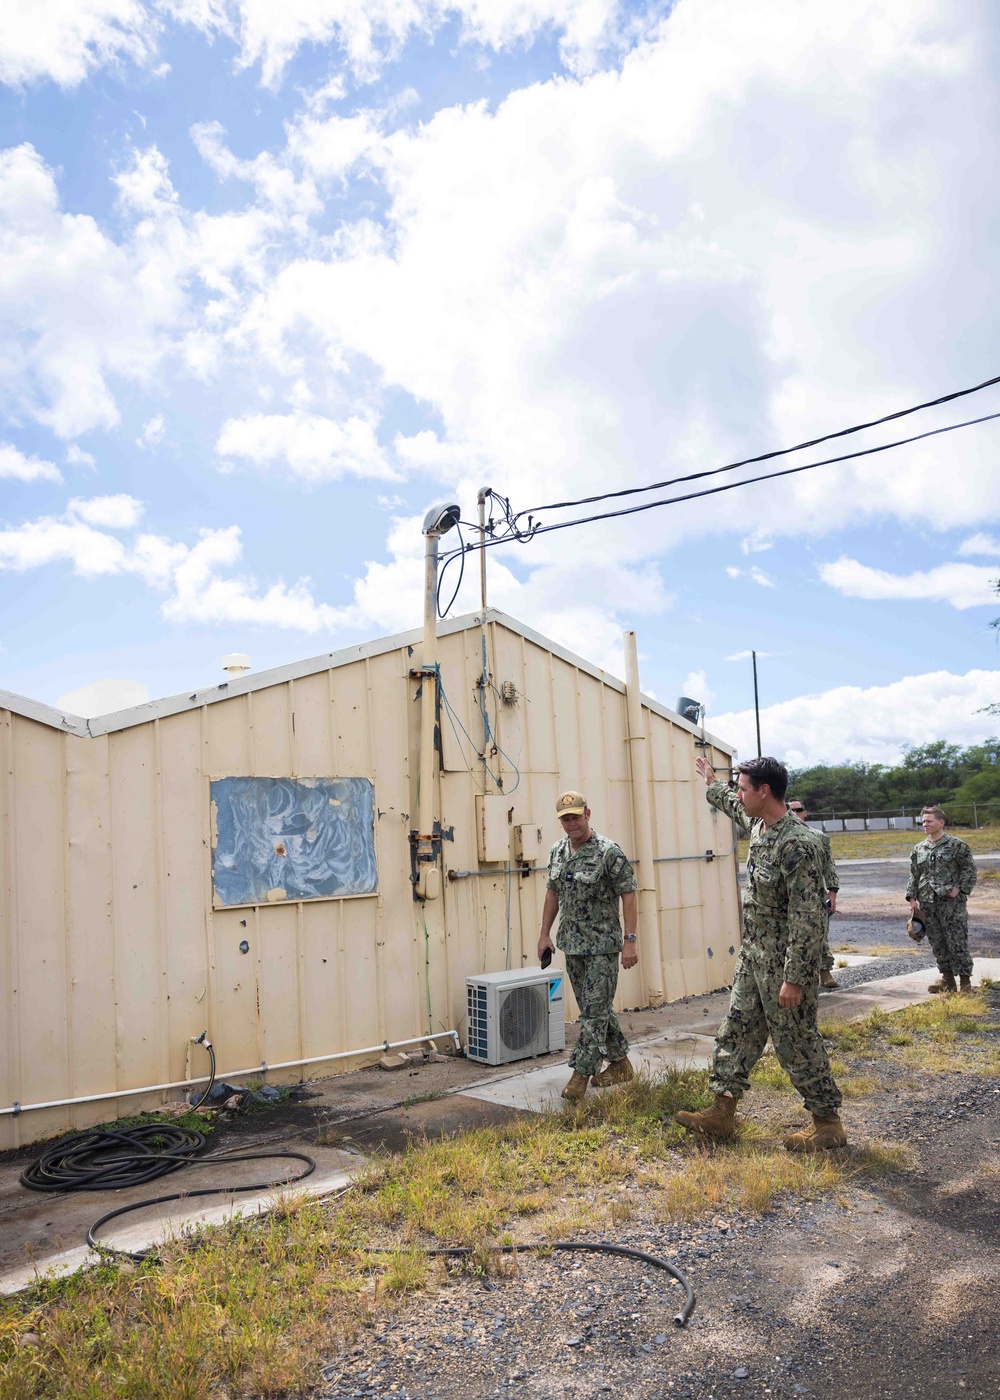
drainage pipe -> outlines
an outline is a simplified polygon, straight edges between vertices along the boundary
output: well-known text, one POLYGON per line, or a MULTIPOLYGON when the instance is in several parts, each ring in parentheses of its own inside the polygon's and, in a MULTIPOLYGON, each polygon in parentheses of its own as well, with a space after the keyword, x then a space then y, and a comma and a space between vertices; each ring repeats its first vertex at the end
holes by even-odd
MULTIPOLYGON (((374 1046, 272 1064, 265 1063, 249 1068, 216 1075, 217 1080, 257 1074, 265 1074, 270 1070, 278 1070, 378 1053, 439 1038, 452 1040, 457 1051, 461 1052, 461 1043, 456 1029, 445 1032, 429 1033, 395 1042, 386 1041, 374 1046)), ((28 1104, 15 1103, 12 1107, 0 1108, 0 1116, 9 1115, 17 1116, 24 1112, 70 1106, 174 1089, 191 1087, 208 1081, 210 1076, 206 1075, 185 1080, 71 1098, 28 1104)))
POLYGON ((652 819, 650 805, 650 771, 641 701, 636 634, 627 629, 623 634, 624 645, 628 742, 630 761, 632 811, 639 879, 638 883, 640 971, 645 983, 648 1005, 656 1007, 664 1001, 662 961, 660 945, 658 905, 653 855, 652 819))

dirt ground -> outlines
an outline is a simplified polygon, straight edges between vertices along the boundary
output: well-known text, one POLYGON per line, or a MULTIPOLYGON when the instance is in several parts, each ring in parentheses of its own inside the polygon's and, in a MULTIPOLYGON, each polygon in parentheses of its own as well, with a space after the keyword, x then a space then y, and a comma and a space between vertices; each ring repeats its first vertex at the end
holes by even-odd
MULTIPOLYGON (((962 1074, 907 1076, 916 1086, 846 1107, 843 1118, 855 1143, 875 1136, 911 1144, 914 1166, 878 1186, 812 1202, 785 1200, 761 1218, 716 1217, 692 1226, 657 1226, 652 1202, 636 1201, 639 1214, 615 1235, 619 1241, 667 1257, 688 1273, 698 1295, 695 1315, 685 1330, 673 1325, 680 1291, 646 1266, 591 1256, 523 1256, 512 1279, 444 1279, 387 1327, 376 1327, 352 1354, 331 1361, 323 1400, 394 1396, 420 1400, 505 1396, 558 1400, 568 1396, 657 1400, 661 1397, 767 1396, 862 1400, 1000 1395, 997 1343, 1000 1325, 1000 1089, 994 1082, 962 1074)), ((798 1126, 802 1117, 794 1101, 756 1092, 751 1114, 764 1127, 798 1126)))
MULTIPOLYGON (((635 1215, 615 1233, 616 1240, 667 1258, 687 1272, 698 1295, 694 1317, 684 1330, 672 1324, 682 1298, 678 1288, 649 1267, 600 1256, 522 1255, 511 1278, 449 1277, 445 1272, 390 1324, 376 1324, 351 1353, 330 1359, 317 1400, 476 1400, 489 1397, 649 1400, 811 1396, 821 1400, 889 1400, 1000 1396, 1000 1085, 993 1079, 960 1072, 926 1073, 865 1063, 860 1069, 880 1082, 872 1096, 847 1103, 842 1114, 853 1145, 876 1139, 909 1145, 913 1164, 877 1185, 811 1201, 783 1199, 762 1217, 716 1216, 686 1226, 657 1224, 655 1201, 632 1192, 635 1215)), ((886 863, 843 870, 842 896, 831 942, 904 951, 900 897, 906 869, 886 863)), ((981 881, 970 903, 971 941, 977 954, 1000 953, 1000 882, 981 881)), ((796 1099, 757 1090, 743 1102, 749 1117, 771 1133, 801 1124, 804 1116, 796 1099)), ((989 1038, 1000 1041, 1000 992, 992 993, 997 1028, 989 1038)))

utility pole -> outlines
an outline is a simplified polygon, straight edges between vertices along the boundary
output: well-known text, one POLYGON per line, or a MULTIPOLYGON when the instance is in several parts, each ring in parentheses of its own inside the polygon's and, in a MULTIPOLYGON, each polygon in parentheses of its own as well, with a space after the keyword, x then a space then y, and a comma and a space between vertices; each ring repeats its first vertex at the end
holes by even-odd
POLYGON ((757 754, 758 758, 762 756, 758 686, 757 661, 755 649, 752 653, 754 695, 754 704, 756 728, 757 754))

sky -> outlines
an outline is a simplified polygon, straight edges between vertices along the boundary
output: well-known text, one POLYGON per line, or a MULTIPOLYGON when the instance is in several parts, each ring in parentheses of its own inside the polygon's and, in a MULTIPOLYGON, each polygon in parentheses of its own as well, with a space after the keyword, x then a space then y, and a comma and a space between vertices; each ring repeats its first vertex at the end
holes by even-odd
MULTIPOLYGON (((257 671, 421 624, 423 515, 432 503, 454 499, 474 521, 477 489, 489 485, 518 511, 707 470, 878 417, 1000 374, 997 319, 1000 11, 976 0, 847 0, 822 8, 790 0, 689 0, 648 4, 598 0, 38 0, 7 12, 0 34, 0 687, 85 714, 218 682, 225 653, 246 652, 257 671)), ((637 630, 643 688, 669 705, 684 693, 706 703, 709 729, 753 751, 751 650, 758 653, 763 748, 796 766, 853 759, 894 763, 909 744, 981 741, 998 723, 977 711, 1000 697, 1000 656, 991 622, 1000 612, 1000 419, 884 453, 488 550, 488 602, 620 676, 623 627, 637 630)), ((769 465, 776 470, 1000 411, 1000 387, 769 465)), ((479 607, 478 558, 471 554, 453 614, 479 607)))

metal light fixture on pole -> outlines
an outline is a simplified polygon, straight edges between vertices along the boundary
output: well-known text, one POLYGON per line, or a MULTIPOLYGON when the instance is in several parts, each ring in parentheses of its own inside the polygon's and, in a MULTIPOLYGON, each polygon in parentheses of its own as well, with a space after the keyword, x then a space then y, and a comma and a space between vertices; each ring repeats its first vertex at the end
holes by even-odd
POLYGON ((434 787, 435 765, 434 735, 436 719, 438 681, 436 647, 438 563, 439 541, 460 519, 461 511, 457 503, 433 507, 425 517, 422 529, 425 539, 425 582, 421 706, 420 750, 417 802, 416 841, 416 896, 426 900, 439 898, 441 879, 434 851, 434 787))

